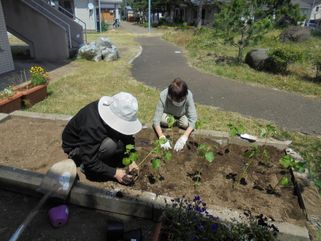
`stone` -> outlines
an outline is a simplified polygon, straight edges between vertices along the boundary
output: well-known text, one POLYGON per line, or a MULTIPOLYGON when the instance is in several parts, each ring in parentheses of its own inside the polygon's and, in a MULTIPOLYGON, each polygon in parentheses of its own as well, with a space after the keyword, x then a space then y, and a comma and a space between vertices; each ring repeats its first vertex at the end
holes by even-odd
POLYGON ((269 57, 267 53, 267 49, 255 49, 250 51, 249 51, 246 56, 245 61, 249 66, 257 70, 264 70, 266 61, 269 57))
POLYGON ((93 61, 98 62, 102 60, 109 61, 113 61, 118 59, 119 57, 119 53, 117 47, 114 45, 112 43, 109 39, 104 37, 99 37, 95 42, 91 42, 90 44, 85 45, 79 49, 78 53, 78 57, 93 61))

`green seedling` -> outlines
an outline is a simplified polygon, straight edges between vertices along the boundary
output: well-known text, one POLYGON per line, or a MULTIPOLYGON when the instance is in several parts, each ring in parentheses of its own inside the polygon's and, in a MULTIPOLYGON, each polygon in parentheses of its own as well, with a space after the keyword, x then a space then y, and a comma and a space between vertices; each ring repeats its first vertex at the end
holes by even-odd
POLYGON ((295 159, 288 155, 284 155, 279 161, 281 165, 285 168, 293 168, 294 170, 302 173, 305 172, 306 163, 304 162, 297 162, 295 159))
POLYGON ((160 167, 161 161, 162 160, 166 161, 170 161, 172 158, 172 153, 169 151, 164 150, 161 148, 161 144, 165 144, 166 140, 164 139, 159 139, 154 142, 154 147, 144 158, 138 165, 139 166, 141 166, 147 159, 150 155, 155 154, 159 157, 152 159, 152 166, 154 169, 158 169, 160 167))
POLYGON ((134 162, 138 160, 138 154, 135 150, 135 149, 134 145, 130 144, 128 144, 127 146, 126 144, 126 149, 125 154, 126 158, 125 156, 122 160, 123 165, 128 166, 134 162))
POLYGON ((260 136, 261 138, 265 138, 264 144, 263 146, 263 150, 262 157, 264 164, 268 165, 271 162, 269 161, 270 157, 268 151, 265 147, 267 143, 268 138, 272 137, 273 135, 277 134, 277 132, 276 127, 270 124, 267 124, 266 126, 260 129, 260 136))
POLYGON ((281 185, 285 187, 289 186, 290 182, 288 177, 287 176, 283 176, 285 177, 280 178, 275 186, 273 188, 270 184, 267 189, 268 190, 266 190, 268 194, 274 194, 279 195, 279 194, 276 189, 277 187, 281 185))
POLYGON ((210 147, 206 144, 200 144, 198 147, 198 154, 204 159, 211 163, 212 162, 214 161, 215 157, 214 153, 212 152, 210 147))
POLYGON ((254 161, 254 159, 257 155, 259 150, 257 145, 253 145, 250 150, 244 153, 244 156, 249 159, 248 160, 246 163, 244 168, 243 169, 242 173, 236 181, 236 185, 237 185, 242 181, 246 186, 246 182, 245 179, 248 175, 248 171, 249 169, 252 165, 254 161))
POLYGON ((229 132, 230 136, 233 136, 240 135, 245 132, 245 129, 243 125, 241 125, 237 126, 232 123, 230 123, 226 126, 229 128, 229 132))
POLYGON ((172 143, 174 140, 174 130, 173 128, 176 122, 176 118, 175 120, 174 116, 170 115, 168 115, 166 120, 167 122, 168 127, 171 131, 171 133, 172 143))

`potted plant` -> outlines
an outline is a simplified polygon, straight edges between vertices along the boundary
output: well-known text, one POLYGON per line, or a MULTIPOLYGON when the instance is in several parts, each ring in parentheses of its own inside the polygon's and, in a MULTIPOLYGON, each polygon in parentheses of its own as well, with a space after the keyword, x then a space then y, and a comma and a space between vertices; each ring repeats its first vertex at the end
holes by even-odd
POLYGON ((212 216, 207 210, 206 204, 198 195, 194 197, 193 201, 189 201, 184 198, 178 198, 171 200, 171 204, 167 204, 161 216, 161 222, 157 223, 154 230, 152 241, 175 241, 179 240, 190 241, 202 240, 221 241, 242 241, 249 240, 272 241, 277 240, 276 238, 278 230, 273 224, 271 225, 267 223, 267 218, 262 215, 255 216, 249 211, 245 212, 242 222, 235 221, 229 222, 221 220, 217 217, 212 216))
POLYGON ((46 98, 48 94, 47 94, 48 72, 42 67, 38 66, 34 66, 30 68, 29 72, 31 76, 29 81, 28 81, 17 87, 17 91, 21 92, 22 97, 22 103, 23 107, 30 107, 38 102, 39 102, 46 98))
POLYGON ((5 90, 0 91, 0 112, 3 113, 9 113, 13 111, 18 110, 21 108, 21 94, 20 92, 16 92, 12 86, 10 86, 4 89, 5 90))

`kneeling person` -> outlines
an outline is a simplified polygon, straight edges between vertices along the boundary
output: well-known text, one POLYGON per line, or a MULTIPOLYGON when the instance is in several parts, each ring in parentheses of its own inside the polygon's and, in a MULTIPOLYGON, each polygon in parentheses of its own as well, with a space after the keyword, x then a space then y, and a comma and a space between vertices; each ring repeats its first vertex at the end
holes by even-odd
MULTIPOLYGON (((125 92, 121 92, 113 96, 104 96, 98 101, 93 102, 82 108, 67 124, 62 134, 62 147, 65 153, 67 153, 69 158, 73 159, 78 166, 80 166, 88 179, 106 181, 115 178, 119 183, 126 184, 132 177, 126 174, 125 168, 118 168, 122 165, 122 161, 127 144, 134 144, 134 139, 133 135, 139 132, 142 128, 141 122, 137 119, 136 114, 138 110, 138 104, 136 98, 130 94, 125 92)), ((133 169, 138 169, 137 165, 133 162, 129 167, 129 172, 133 169)))

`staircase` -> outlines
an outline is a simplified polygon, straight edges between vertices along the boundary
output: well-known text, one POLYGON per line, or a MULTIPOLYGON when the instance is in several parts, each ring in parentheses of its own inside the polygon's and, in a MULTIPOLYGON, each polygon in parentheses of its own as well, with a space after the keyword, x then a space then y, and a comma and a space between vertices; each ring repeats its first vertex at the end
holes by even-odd
POLYGON ((31 56, 38 60, 55 61, 63 60, 69 58, 83 43, 83 28, 71 18, 49 5, 44 0, 1 0, 3 6, 3 10, 7 28, 9 32, 26 42, 30 47, 31 56))

